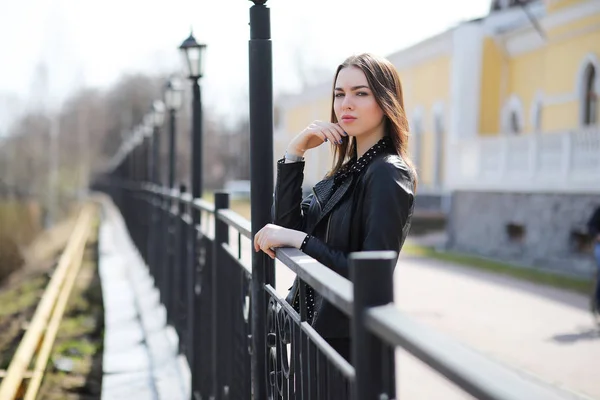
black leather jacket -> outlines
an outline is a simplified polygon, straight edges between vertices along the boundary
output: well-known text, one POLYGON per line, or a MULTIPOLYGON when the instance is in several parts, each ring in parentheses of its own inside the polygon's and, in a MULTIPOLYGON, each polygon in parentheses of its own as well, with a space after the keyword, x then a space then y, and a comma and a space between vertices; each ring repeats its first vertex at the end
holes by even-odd
MULTIPOLYGON (((303 200, 302 193, 304 162, 285 163, 283 159, 277 162, 277 178, 274 197, 273 224, 306 232, 312 235, 304 250, 306 254, 343 276, 349 279, 348 256, 350 252, 373 250, 393 250, 399 253, 410 228, 414 199, 412 174, 402 158, 388 151, 378 155, 358 174, 351 175, 336 189, 327 203, 323 203, 324 195, 333 187, 333 178, 327 178, 315 185, 313 193, 303 200)), ((324 338, 340 338, 349 337, 349 319, 342 313, 316 293, 312 325, 324 338)), ((297 278, 287 300, 291 303, 291 296, 298 284, 297 278)))

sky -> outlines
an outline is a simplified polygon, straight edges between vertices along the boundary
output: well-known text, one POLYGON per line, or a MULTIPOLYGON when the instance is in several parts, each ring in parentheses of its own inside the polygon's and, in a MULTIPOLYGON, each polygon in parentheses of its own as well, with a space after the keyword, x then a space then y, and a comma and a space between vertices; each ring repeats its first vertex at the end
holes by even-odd
MULTIPOLYGON (((0 0, 0 135, 16 114, 32 106, 56 109, 69 94, 84 86, 107 88, 127 72, 158 73, 182 70, 181 57, 177 48, 192 29, 197 40, 207 44, 205 75, 202 79, 203 103, 228 119, 247 112, 248 72, 249 9, 253 3, 247 0, 172 0, 168 2, 133 0, 106 0, 92 2, 88 0, 0 0), (46 85, 42 78, 41 65, 45 65, 46 85)), ((267 4, 271 10, 271 32, 273 47, 273 81, 275 93, 300 91, 300 74, 328 79, 339 63, 349 55, 366 51, 385 56, 445 30, 462 21, 486 15, 491 0, 295 0, 269 0, 267 4)))

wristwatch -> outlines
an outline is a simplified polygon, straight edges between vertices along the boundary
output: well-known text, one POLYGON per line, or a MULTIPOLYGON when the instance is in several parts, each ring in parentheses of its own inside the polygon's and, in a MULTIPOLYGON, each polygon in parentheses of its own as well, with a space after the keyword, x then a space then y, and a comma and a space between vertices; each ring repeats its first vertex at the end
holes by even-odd
POLYGON ((297 162, 304 161, 304 157, 292 154, 290 154, 286 151, 284 158, 287 160, 294 162, 297 162))

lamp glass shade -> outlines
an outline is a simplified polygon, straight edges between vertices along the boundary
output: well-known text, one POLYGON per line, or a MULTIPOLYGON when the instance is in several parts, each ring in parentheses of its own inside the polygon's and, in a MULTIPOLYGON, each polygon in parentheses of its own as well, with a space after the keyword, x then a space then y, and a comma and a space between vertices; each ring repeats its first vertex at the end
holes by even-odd
POLYGON ((204 54, 206 49, 206 45, 197 42, 191 33, 190 36, 181 44, 180 48, 184 63, 187 66, 188 78, 199 78, 203 76, 204 72, 204 54))
POLYGON ((153 123, 154 127, 161 127, 164 121, 165 107, 163 102, 159 100, 155 100, 153 103, 152 109, 153 123))
POLYGON ((172 77, 168 82, 166 86, 165 93, 165 99, 166 107, 170 110, 178 110, 181 108, 183 100, 183 93, 179 82, 180 81, 172 77))

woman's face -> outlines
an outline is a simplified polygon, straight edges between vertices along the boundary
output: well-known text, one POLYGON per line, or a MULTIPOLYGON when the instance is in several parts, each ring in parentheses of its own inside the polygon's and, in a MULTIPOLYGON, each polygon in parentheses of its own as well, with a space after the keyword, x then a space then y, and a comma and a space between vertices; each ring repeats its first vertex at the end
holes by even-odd
POLYGON ((375 134, 383 132, 384 120, 384 115, 383 111, 378 104, 368 84, 366 76, 359 68, 353 67, 348 67, 340 70, 337 77, 334 90, 334 112, 341 127, 351 136, 359 136, 375 134))

